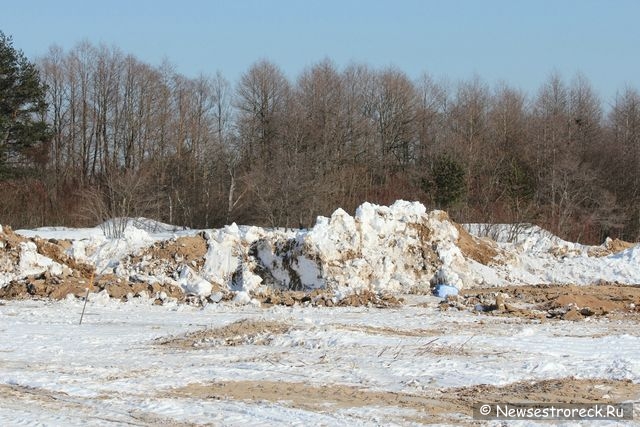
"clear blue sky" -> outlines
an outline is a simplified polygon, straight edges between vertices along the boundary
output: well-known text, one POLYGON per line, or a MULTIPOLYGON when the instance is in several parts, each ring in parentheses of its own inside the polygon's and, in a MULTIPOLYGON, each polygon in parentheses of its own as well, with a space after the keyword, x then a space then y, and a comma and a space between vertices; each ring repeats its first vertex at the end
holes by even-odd
POLYGON ((380 67, 395 65, 415 79, 424 71, 436 78, 446 78, 453 82, 477 75, 491 85, 503 81, 533 94, 554 70, 568 81, 579 70, 589 79, 598 93, 607 101, 627 85, 640 89, 640 0, 439 0, 200 0, 34 0, 28 1, 0 0, 0 30, 14 37, 14 45, 32 59, 44 54, 53 43, 67 49, 84 39, 96 44, 114 45, 148 63, 158 66, 165 57, 183 74, 192 77, 201 73, 212 74, 219 69, 232 83, 256 60, 266 58, 276 63, 292 78, 308 66, 328 56, 340 67, 354 61, 380 67))

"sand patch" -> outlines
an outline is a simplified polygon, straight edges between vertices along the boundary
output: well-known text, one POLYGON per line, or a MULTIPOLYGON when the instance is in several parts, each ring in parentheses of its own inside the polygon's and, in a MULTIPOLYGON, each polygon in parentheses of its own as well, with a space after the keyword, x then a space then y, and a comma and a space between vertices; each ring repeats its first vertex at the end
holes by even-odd
POLYGON ((276 335, 285 334, 291 330, 292 326, 286 323, 277 321, 257 320, 243 319, 222 327, 202 330, 191 332, 181 336, 161 339, 157 343, 161 345, 186 349, 191 348, 199 348, 216 346, 257 345, 268 345, 276 335))
POLYGON ((480 385, 458 388, 447 389, 443 392, 465 403, 470 407, 477 402, 495 402, 524 403, 528 402, 553 403, 588 403, 592 402, 605 403, 617 403, 637 399, 640 395, 640 385, 627 380, 597 379, 578 379, 570 377, 566 378, 537 381, 520 381, 502 386, 488 385, 480 385))
POLYGON ((175 396, 201 399, 232 400, 279 403, 294 408, 323 413, 331 413, 339 409, 356 408, 370 406, 381 406, 400 408, 434 416, 430 422, 437 422, 439 414, 456 412, 465 408, 453 402, 435 399, 427 396, 398 392, 368 390, 359 386, 334 384, 328 385, 316 385, 298 382, 274 381, 229 381, 204 384, 190 384, 186 386, 172 391, 175 396))
POLYGON ((428 423, 472 420, 473 406, 479 402, 514 403, 534 402, 539 403, 603 403, 629 401, 640 396, 640 385, 631 382, 605 379, 587 379, 563 378, 539 381, 521 381, 503 386, 483 385, 435 390, 422 393, 398 392, 366 389, 360 386, 335 384, 319 385, 298 382, 274 381, 227 381, 208 383, 195 383, 169 391, 173 396, 189 398, 223 400, 239 400, 247 402, 267 402, 280 404, 299 409, 323 413, 331 413, 337 410, 373 406, 401 409, 405 416, 398 416, 398 421, 428 423))
POLYGON ((465 257, 470 258, 484 265, 498 264, 496 258, 500 253, 495 242, 488 239, 483 239, 473 236, 459 224, 452 222, 458 231, 459 237, 456 243, 465 257))

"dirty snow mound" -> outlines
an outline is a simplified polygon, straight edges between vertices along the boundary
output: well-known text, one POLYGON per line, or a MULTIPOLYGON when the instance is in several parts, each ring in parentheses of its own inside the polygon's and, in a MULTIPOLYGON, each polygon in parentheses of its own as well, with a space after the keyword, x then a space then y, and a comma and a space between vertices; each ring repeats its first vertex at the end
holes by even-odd
POLYGON ((428 291, 433 284, 446 283, 459 287, 482 281, 470 265, 477 262, 465 258, 457 245, 459 234, 457 228, 444 212, 436 211, 428 213, 422 204, 415 202, 398 201, 391 206, 382 206, 366 203, 360 206, 353 217, 341 209, 336 210, 330 218, 319 217, 313 229, 299 231, 294 238, 274 242, 264 239, 255 245, 254 254, 260 265, 260 271, 267 282, 279 283, 283 288, 297 290, 309 290, 329 287, 342 295, 366 291, 397 293, 402 292, 428 291))
MULTIPOLYGON (((309 291, 319 289, 331 289, 340 300, 351 294, 364 292, 385 293, 428 292, 434 284, 445 283, 460 287, 483 283, 483 278, 478 274, 476 265, 483 266, 459 249, 460 227, 451 221, 444 211, 427 212, 422 203, 399 201, 390 206, 380 206, 368 203, 361 205, 353 217, 340 208, 330 217, 319 217, 313 229, 292 231, 231 225, 215 230, 207 230, 200 233, 199 251, 196 256, 184 254, 182 239, 161 241, 150 247, 142 245, 147 239, 142 230, 138 231, 141 249, 133 256, 123 257, 120 261, 104 264, 120 276, 138 280, 179 285, 186 293, 204 298, 222 291, 246 292, 253 295, 263 293, 268 289, 287 291, 309 291)), ((486 256, 481 260, 488 265, 495 253, 487 250, 480 241, 465 233, 466 250, 486 256)), ((93 254, 94 259, 105 260, 109 258, 93 254)), ((103 243, 98 252, 111 247, 103 243)))
POLYGON ((391 207, 362 203, 353 216, 339 208, 329 217, 319 217, 312 229, 290 230, 231 225, 211 230, 186 230, 142 219, 128 221, 120 238, 109 238, 99 229, 67 229, 56 227, 21 231, 19 236, 7 226, 0 228, 0 287, 16 282, 8 294, 58 295, 64 288, 57 286, 66 280, 70 292, 77 295, 94 272, 100 289, 115 298, 128 299, 128 295, 146 295, 155 301, 172 299, 205 302, 232 301, 237 304, 307 302, 319 305, 338 305, 344 300, 356 304, 388 304, 382 297, 410 293, 429 293, 436 285, 449 285, 458 289, 533 284, 595 284, 613 282, 628 284, 640 284, 640 246, 608 239, 602 246, 588 246, 565 241, 538 227, 527 224, 517 225, 457 224, 443 211, 428 212, 419 202, 396 201, 391 207), (298 299, 283 294, 291 291, 302 293, 298 299), (498 240, 486 238, 489 233, 498 240))

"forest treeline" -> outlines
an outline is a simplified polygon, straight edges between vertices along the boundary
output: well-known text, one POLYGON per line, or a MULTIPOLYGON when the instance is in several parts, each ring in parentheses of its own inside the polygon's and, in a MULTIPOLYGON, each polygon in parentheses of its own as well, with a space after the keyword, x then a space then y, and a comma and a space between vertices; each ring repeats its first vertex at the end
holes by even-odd
POLYGON ((438 82, 426 74, 414 81, 398 68, 373 69, 365 64, 352 64, 340 69, 328 58, 308 67, 292 81, 270 60, 256 61, 233 85, 220 73, 188 79, 167 63, 154 67, 116 48, 83 42, 67 52, 55 46, 35 62, 44 90, 46 105, 38 114, 49 125, 46 141, 13 148, 5 142, 0 163, 2 204, 0 208, 0 223, 21 227, 52 225, 94 225, 108 218, 120 216, 143 216, 190 227, 216 227, 233 222, 269 226, 297 227, 313 225, 317 215, 327 215, 340 206, 351 213, 363 201, 387 204, 399 199, 422 201, 429 209, 444 208, 459 222, 534 222, 568 239, 599 243, 606 235, 636 241, 640 236, 640 93, 629 86, 604 103, 584 76, 578 75, 567 81, 557 74, 551 74, 534 95, 504 84, 491 87, 479 77, 455 83, 438 82))

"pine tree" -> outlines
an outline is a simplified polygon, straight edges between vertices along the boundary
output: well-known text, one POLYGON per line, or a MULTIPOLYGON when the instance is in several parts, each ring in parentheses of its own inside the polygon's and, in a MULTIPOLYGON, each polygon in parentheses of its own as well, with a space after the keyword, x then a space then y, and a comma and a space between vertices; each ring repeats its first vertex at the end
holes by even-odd
POLYGON ((432 165, 432 175, 435 186, 435 199, 436 205, 440 208, 449 208, 459 201, 466 192, 465 170, 463 165, 447 154, 444 154, 437 157, 432 165))
POLYGON ((46 143, 49 135, 47 123, 42 119, 47 107, 45 100, 45 86, 41 83, 39 73, 35 65, 27 60, 22 51, 16 50, 13 46, 12 39, 0 31, 0 177, 15 174, 17 170, 33 159, 34 151, 30 149, 46 143))

